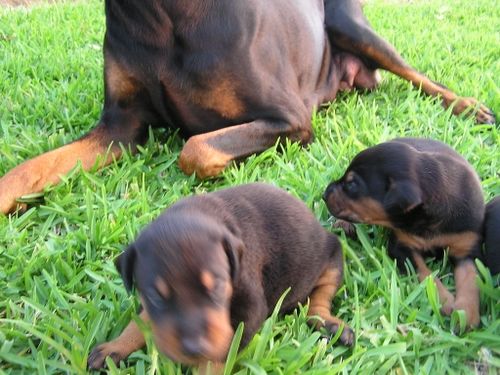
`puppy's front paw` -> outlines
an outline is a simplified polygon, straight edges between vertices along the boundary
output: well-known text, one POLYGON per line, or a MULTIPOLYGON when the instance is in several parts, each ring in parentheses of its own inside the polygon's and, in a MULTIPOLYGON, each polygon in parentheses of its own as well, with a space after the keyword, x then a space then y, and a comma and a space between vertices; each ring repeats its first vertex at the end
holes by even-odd
POLYGON ((457 300, 454 305, 454 310, 464 310, 466 315, 467 323, 467 328, 473 328, 478 326, 480 322, 480 314, 478 305, 465 301, 461 300, 457 300))
POLYGON ((331 335, 336 335, 339 329, 342 329, 342 332, 338 340, 344 345, 349 346, 353 346, 355 339, 355 335, 353 330, 346 324, 339 323, 335 322, 325 322, 324 327, 331 335))
POLYGON ((110 357, 116 365, 127 357, 118 349, 114 346, 112 342, 108 342, 97 346, 92 350, 88 357, 87 363, 87 367, 92 370, 97 370, 105 368, 105 361, 106 357, 110 357))
POLYGON ((443 304, 440 310, 441 314, 446 316, 450 316, 454 310, 455 309, 454 305, 455 307, 454 301, 447 301, 447 302, 443 304))
POLYGON ((341 219, 337 219, 333 225, 334 228, 338 228, 343 230, 344 231, 346 236, 352 239, 356 239, 357 235, 356 232, 356 228, 354 224, 350 222, 341 219))

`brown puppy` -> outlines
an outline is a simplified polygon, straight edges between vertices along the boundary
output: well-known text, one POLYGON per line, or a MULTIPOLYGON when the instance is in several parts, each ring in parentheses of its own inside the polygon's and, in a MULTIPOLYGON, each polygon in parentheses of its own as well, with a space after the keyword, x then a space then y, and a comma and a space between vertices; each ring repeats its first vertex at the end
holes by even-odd
MULTIPOLYGON (((224 362, 235 329, 241 321, 245 323, 241 346, 245 346, 272 311, 281 295, 291 286, 280 311, 287 312, 310 299, 309 315, 322 318, 311 322, 318 328, 324 327, 333 334, 343 326, 340 342, 351 345, 354 338, 352 330, 341 320, 331 315, 331 301, 341 283, 343 274, 342 251, 336 236, 327 232, 303 203, 280 189, 264 184, 249 184, 213 193, 186 198, 173 205, 143 231, 137 239, 117 260, 117 266, 129 291, 135 283, 144 308, 140 318, 150 322, 155 341, 159 349, 173 360, 186 364, 203 366, 207 361, 224 362)), ((97 346, 88 357, 88 367, 95 369, 102 367, 107 356, 118 362, 144 345, 144 339, 136 324, 132 321, 121 335, 113 341, 97 346)))
POLYGON ((450 257, 455 266, 456 298, 436 279, 444 314, 450 314, 454 310, 466 310, 468 327, 479 325, 479 293, 475 283, 476 271, 473 258, 479 256, 485 207, 480 181, 476 173, 466 160, 447 145, 437 141, 426 139, 400 138, 374 146, 363 151, 354 158, 341 179, 330 184, 325 191, 324 198, 331 213, 336 217, 350 222, 382 225, 392 230, 388 248, 389 255, 395 258, 399 267, 404 270, 405 259, 409 258, 417 269, 420 281, 431 274, 422 257, 425 252, 448 247, 450 257))
POLYGON ((47 185, 58 183, 61 175, 66 174, 80 162, 85 171, 97 164, 102 167, 121 155, 120 143, 134 150, 146 140, 149 126, 175 128, 188 139, 181 153, 179 163, 185 173, 204 177, 218 175, 230 162, 261 151, 286 138, 306 144, 312 139, 311 117, 313 108, 334 99, 339 90, 348 90, 355 87, 371 89, 378 84, 376 68, 386 69, 411 82, 429 95, 442 97, 444 107, 452 106, 455 114, 477 108, 476 117, 479 122, 494 123, 492 111, 471 98, 462 98, 409 66, 390 45, 375 34, 365 17, 358 0, 189 0, 105 0, 106 30, 104 45, 104 67, 105 98, 101 118, 95 128, 79 140, 25 162, 10 171, 0 179, 0 214, 16 210, 18 197, 43 190, 47 185))

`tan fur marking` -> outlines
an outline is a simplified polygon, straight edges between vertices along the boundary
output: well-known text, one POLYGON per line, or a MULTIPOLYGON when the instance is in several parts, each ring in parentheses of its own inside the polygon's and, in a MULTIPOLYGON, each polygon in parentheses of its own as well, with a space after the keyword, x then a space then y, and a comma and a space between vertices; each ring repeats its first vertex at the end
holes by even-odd
POLYGON ((476 327, 480 321, 480 314, 479 309, 480 305, 479 296, 479 290, 476 283, 476 269, 474 263, 470 260, 460 262, 455 268, 454 272, 456 287, 456 297, 454 306, 454 310, 465 310, 467 318, 467 323, 469 327, 476 327))
POLYGON ((226 78, 218 81, 206 91, 195 92, 193 96, 193 100, 204 108, 216 111, 218 113, 222 116, 230 119, 239 117, 244 111, 244 106, 242 102, 238 97, 236 93, 237 91, 232 81, 226 78))
POLYGON ((383 207, 380 203, 373 199, 369 198, 362 198, 355 201, 348 202, 348 205, 351 210, 357 214, 361 222, 366 223, 387 226, 391 225, 386 213, 383 207))
POLYGON ((119 64, 111 57, 107 54, 105 61, 105 77, 107 85, 106 87, 109 95, 115 100, 125 100, 130 98, 138 92, 140 86, 137 80, 132 77, 128 71, 119 64))
POLYGON ((162 278, 158 277, 157 277, 155 281, 155 286, 158 291, 163 298, 168 299, 170 295, 170 289, 166 283, 162 278))
POLYGON ((354 340, 354 334, 347 324, 341 319, 331 314, 332 299, 335 295, 342 281, 342 275, 339 269, 329 267, 322 274, 316 284, 310 296, 310 300, 308 316, 321 318, 323 320, 312 319, 308 322, 318 329, 322 327, 336 327, 335 332, 337 328, 343 327, 342 333, 340 339, 344 344, 351 345, 354 340))
POLYGON ((174 330, 174 327, 170 324, 165 323, 160 325, 157 324, 153 321, 151 324, 154 340, 156 345, 161 352, 165 354, 173 360, 184 363, 190 365, 196 365, 197 363, 192 361, 190 358, 184 356, 182 352, 181 345, 179 341, 179 337, 174 330))
POLYGON ((109 164, 113 159, 113 157, 119 157, 121 153, 120 147, 113 146, 106 158, 102 157, 107 153, 107 146, 103 146, 99 139, 98 134, 95 134, 79 140, 43 154, 27 161, 19 165, 10 171, 0 179, 0 212, 7 213, 16 208, 16 199, 24 195, 40 191, 49 185, 56 184, 61 180, 60 176, 69 173, 77 164, 80 160, 83 169, 88 170, 95 165, 96 161, 100 158, 99 168, 109 164))
POLYGON ((479 240, 478 234, 474 232, 470 232, 446 234, 439 235, 432 238, 424 238, 395 229, 394 232, 398 240, 405 245, 414 249, 425 251, 440 247, 450 247, 450 254, 455 257, 460 258, 468 255, 471 250, 479 240))
MULTIPOLYGON (((438 294, 442 305, 442 312, 447 315, 451 315, 452 308, 454 301, 454 297, 447 289, 438 278, 434 278, 434 281, 438 290, 438 294)), ((419 281, 421 282, 425 280, 425 278, 432 274, 430 270, 427 266, 422 256, 416 251, 412 251, 412 257, 416 265, 419 281)))
MULTIPOLYGON (((88 364, 93 368, 103 368, 106 357, 110 357, 117 362, 126 358, 133 352, 138 350, 145 346, 145 341, 144 336, 135 321, 131 320, 119 337, 109 342, 100 345, 94 350, 98 349, 99 353, 98 356, 93 358, 93 362, 88 364)), ((139 316, 143 322, 148 322, 150 318, 144 309, 139 316)))
POLYGON ((200 274, 200 278, 201 282, 205 288, 209 291, 211 291, 214 289, 215 283, 215 279, 214 275, 210 272, 206 270, 202 270, 200 274))
MULTIPOLYGON (((342 278, 342 276, 337 269, 328 268, 320 277, 315 286, 310 296, 310 303, 308 315, 311 316, 320 316, 323 320, 336 323, 342 322, 341 320, 331 315, 331 309, 332 299, 336 293, 340 285, 342 278)), ((318 321, 315 325, 318 327, 323 325, 323 323, 318 321)))
MULTIPOLYGON (((348 197, 342 189, 341 187, 338 187, 329 195, 327 205, 335 212, 334 216, 339 217, 344 217, 361 223, 381 225, 390 228, 392 225, 381 203, 371 198, 365 197, 354 200, 348 197)), ((346 181, 353 178, 352 172, 350 172, 346 177, 346 181)))
POLYGON ((233 335, 233 331, 230 324, 229 311, 225 309, 206 309, 207 327, 207 332, 200 332, 200 339, 205 340, 205 344, 203 348, 204 352, 202 357, 192 358, 185 355, 182 350, 179 334, 175 331, 175 327, 167 321, 160 324, 153 322, 151 323, 154 339, 157 346, 161 351, 174 360, 188 365, 197 366, 201 365, 208 359, 215 361, 223 361, 227 354, 233 335))
POLYGON ((205 140, 209 137, 204 134, 200 135, 194 136, 187 141, 182 150, 179 160, 179 165, 183 172, 189 175, 195 173, 200 178, 204 178, 218 175, 227 166, 234 156, 218 150, 206 143, 205 140))
POLYGON ((229 309, 225 308, 215 309, 210 308, 206 310, 207 324, 207 335, 210 345, 210 352, 208 358, 213 361, 222 361, 226 358, 234 333, 230 322, 229 309))

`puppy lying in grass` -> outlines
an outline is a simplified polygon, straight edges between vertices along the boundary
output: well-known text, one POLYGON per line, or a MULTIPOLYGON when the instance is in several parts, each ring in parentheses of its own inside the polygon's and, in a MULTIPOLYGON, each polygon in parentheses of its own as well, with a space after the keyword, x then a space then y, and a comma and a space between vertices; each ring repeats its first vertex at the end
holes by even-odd
MULTIPOLYGON (((223 362, 226 358, 235 328, 243 321, 244 325, 241 348, 247 344, 273 310, 280 297, 290 287, 280 311, 284 313, 296 308, 298 303, 310 301, 309 315, 321 318, 311 319, 310 323, 333 334, 342 329, 339 340, 346 345, 352 345, 354 338, 353 331, 340 319, 331 315, 331 302, 342 281, 343 271, 342 249, 337 237, 324 229, 304 203, 278 188, 263 184, 249 184, 180 200, 147 227, 117 260, 117 266, 128 291, 135 285, 142 303, 141 319, 151 325, 154 338, 159 350, 175 361, 205 369, 208 361, 223 362)), ((132 321, 118 338, 95 347, 88 359, 88 366, 92 369, 102 368, 107 355, 117 363, 145 344, 144 338, 136 323, 132 321)))

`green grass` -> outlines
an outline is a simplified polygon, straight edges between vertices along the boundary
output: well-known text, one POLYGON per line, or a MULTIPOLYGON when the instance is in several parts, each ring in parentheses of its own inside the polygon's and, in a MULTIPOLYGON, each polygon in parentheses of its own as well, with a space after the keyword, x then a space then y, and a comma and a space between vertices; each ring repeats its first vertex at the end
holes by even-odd
MULTIPOLYGON (((410 84, 386 73, 383 82, 375 92, 345 94, 313 116, 316 139, 306 150, 289 143, 281 153, 273 149, 231 167, 219 178, 201 182, 182 174, 176 163, 183 142, 173 132, 155 132, 140 154, 127 156, 101 171, 73 172, 63 183, 46 191, 44 202, 21 216, 0 217, 0 373, 84 373, 88 352, 96 343, 118 336, 137 308, 136 298, 127 295, 112 261, 137 233, 165 208, 183 196, 253 181, 267 181, 283 188, 305 201, 327 229, 332 225, 321 195, 328 182, 339 177, 354 155, 368 146, 402 135, 431 137, 448 143, 469 160, 481 176, 486 199, 500 193, 500 133, 496 127, 476 125, 469 119, 453 117, 433 99, 421 96, 410 84)), ((433 283, 419 283, 414 273, 407 276, 399 274, 386 254, 386 232, 380 228, 359 225, 357 242, 342 237, 346 264, 344 284, 334 301, 334 311, 355 329, 358 343, 351 349, 339 346, 311 331, 305 323, 305 307, 286 317, 271 317, 233 366, 236 373, 271 374, 384 374, 498 373, 500 366, 500 291, 486 270, 478 278, 481 294, 481 328, 455 336, 452 326, 462 318, 457 313, 452 319, 438 315, 433 283)), ((103 3, 93 0, 28 9, 0 10, 0 176, 25 159, 79 137, 95 124, 102 105, 102 68, 101 45, 104 29, 103 3)), ((407 2, 389 1, 368 1, 365 11, 375 29, 396 46, 412 65, 464 95, 477 97, 500 115, 500 18, 490 0, 440 0, 407 2)), ((189 370, 173 364, 149 344, 147 349, 133 354, 127 362, 111 372, 125 374, 181 373, 189 370)), ((453 279, 449 263, 435 262, 432 266, 452 289, 453 279)))

